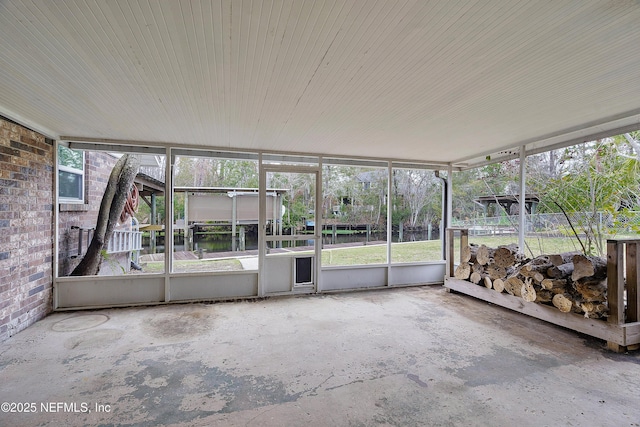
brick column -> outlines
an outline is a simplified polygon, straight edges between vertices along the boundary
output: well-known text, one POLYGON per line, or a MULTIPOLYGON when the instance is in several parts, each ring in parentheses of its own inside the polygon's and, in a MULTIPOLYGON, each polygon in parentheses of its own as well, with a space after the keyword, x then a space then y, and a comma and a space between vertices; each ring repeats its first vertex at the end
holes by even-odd
POLYGON ((52 281, 54 181, 53 142, 41 135, 16 124, 0 118, 0 342, 4 340, 52 312, 52 281))

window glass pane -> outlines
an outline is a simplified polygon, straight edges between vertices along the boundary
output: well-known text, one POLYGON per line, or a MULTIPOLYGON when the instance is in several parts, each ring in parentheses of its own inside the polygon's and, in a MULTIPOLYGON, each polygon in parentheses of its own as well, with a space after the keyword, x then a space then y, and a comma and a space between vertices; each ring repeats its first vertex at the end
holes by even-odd
POLYGON ((346 165, 323 165, 323 232, 322 266, 337 266, 387 263, 386 227, 387 203, 387 183, 388 169, 346 165))
POLYGON ((82 175, 74 173, 63 171, 59 171, 59 197, 63 198, 76 199, 81 200, 83 195, 83 182, 82 175))
POLYGON ((452 195, 453 200, 452 227, 469 228, 469 242, 473 244, 484 245, 492 248, 518 242, 519 212, 518 200, 519 196, 519 160, 509 160, 463 171, 455 172, 452 177, 453 182, 452 195))
MULTIPOLYGON (((128 153, 128 157, 136 157, 139 162, 139 167, 130 187, 121 191, 127 199, 127 204, 113 225, 113 234, 99 250, 98 270, 78 267, 87 256, 88 250, 94 239, 99 219, 100 206, 113 168, 120 159, 127 160, 122 152, 109 152, 86 150, 78 156, 72 154, 64 159, 60 157, 62 170, 59 170, 59 182, 60 196, 66 198, 76 198, 84 194, 84 203, 79 210, 77 205, 61 204, 58 218, 59 276, 79 275, 90 276, 94 275, 111 276, 164 272, 164 210, 164 157, 147 154, 128 153), (70 166, 83 166, 77 162, 84 158, 92 167, 75 174, 70 166), (82 185, 86 183, 86 194, 82 185)), ((62 147, 61 151, 67 154, 75 152, 62 147)))
POLYGON ((175 161, 173 198, 174 208, 174 225, 173 272, 195 272, 257 270, 259 202, 258 189, 258 161, 246 159, 234 159, 227 153, 224 158, 197 156, 177 156, 175 161))
POLYGON ((393 244, 391 250, 392 262, 404 263, 441 260, 443 256, 440 238, 440 225, 442 213, 442 182, 435 174, 434 170, 414 169, 401 169, 395 168, 393 172, 392 199, 393 244))
POLYGON ((58 148, 58 164, 60 165, 79 170, 83 170, 83 152, 78 150, 73 150, 63 146, 59 145, 58 148))

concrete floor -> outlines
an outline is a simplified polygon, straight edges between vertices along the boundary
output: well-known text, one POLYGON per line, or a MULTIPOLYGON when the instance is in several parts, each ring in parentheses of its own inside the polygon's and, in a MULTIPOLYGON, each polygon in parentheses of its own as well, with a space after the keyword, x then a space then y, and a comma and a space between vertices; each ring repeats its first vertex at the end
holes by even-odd
POLYGON ((640 353, 614 354, 603 349, 604 343, 462 295, 446 293, 442 287, 435 286, 227 303, 181 305, 55 313, 0 345, 0 402, 14 402, 12 409, 35 409, 32 413, 0 412, 1 426, 67 425, 206 426, 412 426, 640 426, 640 353))

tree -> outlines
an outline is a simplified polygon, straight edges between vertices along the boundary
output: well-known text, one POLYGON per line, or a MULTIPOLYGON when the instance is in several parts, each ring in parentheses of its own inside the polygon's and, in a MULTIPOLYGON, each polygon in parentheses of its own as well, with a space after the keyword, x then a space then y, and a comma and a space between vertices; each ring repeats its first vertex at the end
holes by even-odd
POLYGON ((602 212, 609 214, 614 222, 626 209, 638 206, 638 185, 640 181, 640 163, 636 156, 628 155, 631 151, 624 137, 616 137, 573 146, 563 150, 561 155, 565 168, 558 177, 549 181, 547 188, 541 197, 542 207, 548 211, 558 211, 551 206, 556 205, 563 210, 575 229, 582 235, 575 236, 583 240, 584 250, 588 253, 593 253, 604 254, 603 237, 608 232, 607 227, 614 224, 601 221, 602 212))
POLYGON ((75 276, 95 275, 99 273, 101 264, 104 259, 105 248, 112 236, 115 227, 124 208, 140 165, 139 158, 125 154, 117 162, 112 170, 101 202, 94 234, 91 242, 82 260, 70 275, 75 276))
POLYGON ((400 218, 410 227, 414 228, 423 224, 428 224, 432 218, 441 216, 433 211, 434 205, 433 201, 441 201, 441 192, 439 180, 431 170, 412 170, 398 169, 394 171, 394 208, 394 218, 397 212, 407 212, 400 218))

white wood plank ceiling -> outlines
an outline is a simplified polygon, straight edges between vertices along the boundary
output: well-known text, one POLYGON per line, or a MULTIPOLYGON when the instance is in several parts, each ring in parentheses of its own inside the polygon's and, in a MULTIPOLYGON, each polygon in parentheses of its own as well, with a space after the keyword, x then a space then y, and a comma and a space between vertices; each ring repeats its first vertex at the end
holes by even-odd
POLYGON ((305 0, 289 1, 267 0, 186 1, 166 0, 0 0, 0 114, 58 138, 142 141, 250 150, 262 150, 465 164, 484 160, 485 156, 525 145, 532 149, 602 135, 631 127, 640 128, 640 2, 591 0, 446 0, 305 0))

